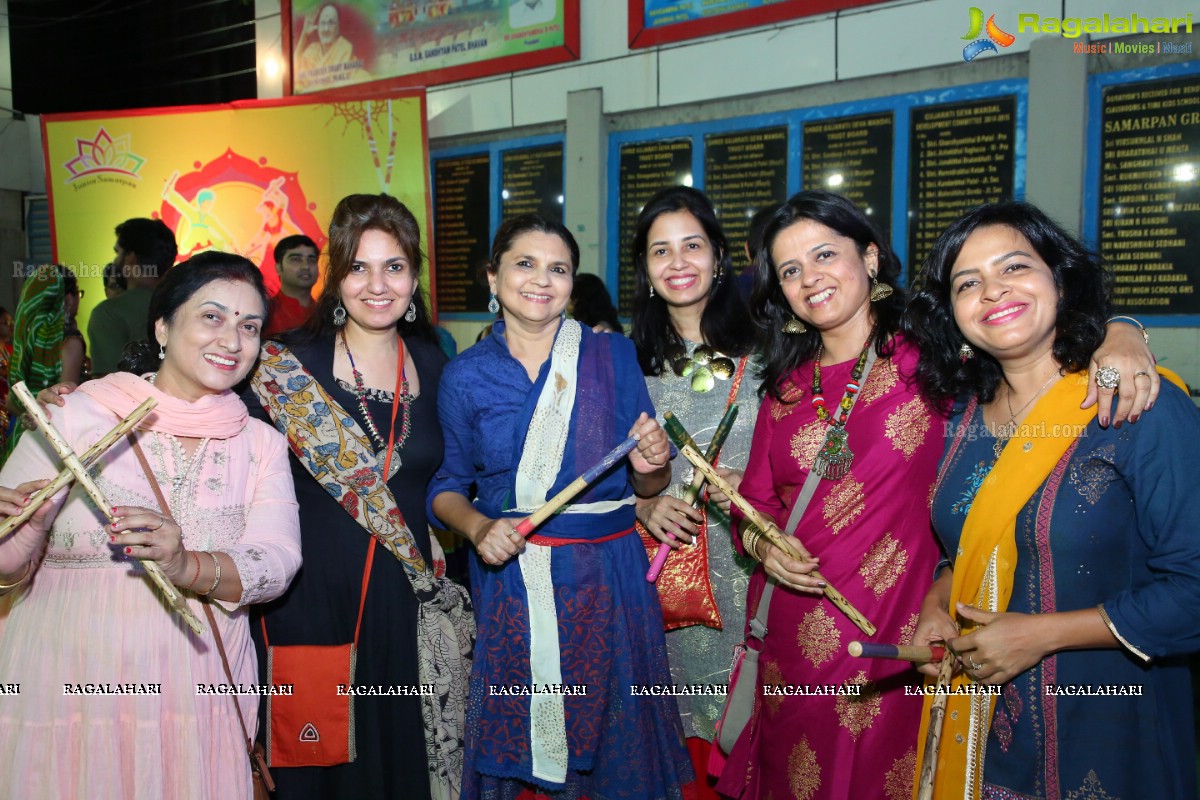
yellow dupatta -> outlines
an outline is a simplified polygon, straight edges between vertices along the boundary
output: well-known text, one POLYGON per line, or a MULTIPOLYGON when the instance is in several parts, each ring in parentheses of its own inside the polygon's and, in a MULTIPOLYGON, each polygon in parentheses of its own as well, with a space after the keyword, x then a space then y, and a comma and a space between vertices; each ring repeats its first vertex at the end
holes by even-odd
MULTIPOLYGON (((1085 410, 1078 408, 1088 383, 1087 371, 1068 374, 1037 402, 1017 431, 1007 444, 978 491, 965 520, 954 565, 949 614, 957 623, 956 606, 959 602, 992 612, 1005 612, 1010 599, 1017 558, 1015 528, 1018 515, 1095 415, 1097 404, 1085 410)), ((950 694, 947 701, 933 791, 934 800, 976 800, 980 795, 986 742, 994 706, 994 695, 950 694)), ((933 696, 927 695, 917 745, 917 766, 914 782, 914 798, 918 789, 933 696)), ((962 672, 951 681, 951 691, 974 683, 962 672)), ((1174 373, 1159 366, 1160 374, 1186 391, 1184 382, 1174 373)))

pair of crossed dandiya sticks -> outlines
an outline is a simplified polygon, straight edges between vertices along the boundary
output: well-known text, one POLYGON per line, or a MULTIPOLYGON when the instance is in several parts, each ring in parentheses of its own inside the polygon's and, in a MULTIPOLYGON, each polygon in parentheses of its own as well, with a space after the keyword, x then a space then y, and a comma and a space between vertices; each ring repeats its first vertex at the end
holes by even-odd
MULTIPOLYGON (((46 438, 65 466, 48 485, 34 494, 24 510, 0 522, 0 542, 34 514, 39 507, 61 489, 76 480, 110 523, 116 520, 111 506, 86 469, 121 438, 133 430, 153 409, 158 402, 153 398, 148 398, 127 417, 90 447, 80 456, 75 453, 62 435, 53 426, 42 408, 23 382, 18 382, 11 390, 36 422, 38 431, 46 438)), ((180 590, 169 581, 156 562, 146 559, 138 559, 145 572, 152 580, 167 603, 195 633, 202 634, 203 627, 198 617, 187 604, 180 590)))

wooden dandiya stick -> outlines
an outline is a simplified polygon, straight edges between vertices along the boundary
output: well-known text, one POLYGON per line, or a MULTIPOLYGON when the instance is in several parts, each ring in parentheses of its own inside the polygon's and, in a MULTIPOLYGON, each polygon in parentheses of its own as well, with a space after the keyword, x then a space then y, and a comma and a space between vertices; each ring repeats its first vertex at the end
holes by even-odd
MULTIPOLYGON (((38 429, 51 445, 89 497, 110 523, 117 521, 112 508, 85 468, 79 457, 51 423, 49 418, 24 383, 20 382, 11 388, 18 399, 38 424, 38 429)), ((184 620, 195 633, 202 634, 204 629, 199 619, 187 605, 182 593, 167 578, 158 564, 148 559, 137 558, 147 575, 152 579, 168 603, 184 620)))
MULTIPOLYGON (((738 406, 732 403, 727 409, 716 429, 705 454, 706 461, 715 465, 724 442, 732 428, 738 412, 738 406)), ((699 450, 687 431, 671 412, 667 410, 664 414, 664 427, 673 443, 681 449, 685 444, 699 450)), ((646 575, 647 582, 656 582, 671 551, 670 544, 661 543, 646 575)), ((703 473, 697 472, 682 498, 683 502, 694 507, 701 488, 705 480, 703 473)), ((667 535, 674 541, 676 537, 668 531, 667 535)))
MULTIPOLYGON (((106 451, 129 431, 136 427, 141 420, 150 413, 157 404, 157 400, 151 397, 138 406, 131 414, 101 438, 79 457, 84 467, 88 468, 106 451)), ((0 525, 0 540, 4 539, 14 530, 30 518, 42 504, 74 479, 74 473, 68 468, 63 468, 48 485, 31 496, 29 504, 18 514, 7 518, 0 525)))
POLYGON ((937 692, 930 707, 928 727, 923 756, 923 760, 918 787, 917 800, 932 800, 937 763, 948 696, 947 689, 950 683, 954 667, 955 656, 947 650, 942 659, 936 686, 937 692))
POLYGON ((608 453, 597 463, 586 471, 532 514, 519 522, 513 530, 522 536, 528 537, 539 526, 556 513, 589 485, 625 457, 636 447, 640 437, 635 434, 624 441, 608 453))
POLYGON ((945 655, 945 648, 941 647, 914 646, 910 645, 896 645, 880 643, 854 641, 849 644, 848 651, 851 656, 861 658, 872 658, 907 661, 918 664, 940 662, 945 655))
MULTIPOLYGON (((775 524, 761 514, 709 465, 695 449, 686 446, 680 451, 699 471, 703 472, 709 483, 727 495, 751 523, 760 529, 768 540, 792 558, 811 561, 812 557, 797 538, 784 535, 775 524)), ((823 594, 861 630, 869 636, 876 634, 876 627, 821 575, 819 571, 815 570, 808 574, 825 584, 823 594)))

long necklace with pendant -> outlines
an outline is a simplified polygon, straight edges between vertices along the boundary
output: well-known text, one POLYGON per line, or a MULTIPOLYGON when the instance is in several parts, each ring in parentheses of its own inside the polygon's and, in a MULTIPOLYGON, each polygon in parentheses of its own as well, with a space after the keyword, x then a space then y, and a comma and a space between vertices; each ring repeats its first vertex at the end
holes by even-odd
POLYGON ((861 389, 860 383, 865 367, 874 331, 872 331, 852 371, 843 396, 837 407, 837 418, 833 416, 827 407, 822 392, 820 360, 823 353, 823 344, 819 347, 813 362, 812 402, 819 420, 830 423, 824 441, 811 467, 822 478, 835 481, 843 478, 850 470, 854 455, 848 444, 848 437, 845 426, 856 395, 861 389))
MULTIPOLYGON (((411 426, 410 413, 411 398, 408 391, 408 384, 405 378, 404 361, 404 346, 402 340, 398 343, 397 384, 393 397, 393 411, 392 424, 394 437, 395 423, 395 407, 398 403, 403 409, 399 434, 396 438, 393 450, 401 449, 409 436, 411 426)), ((353 392, 371 437, 379 453, 387 450, 388 444, 381 435, 366 403, 367 392, 363 377, 357 369, 345 335, 344 330, 339 332, 341 343, 350 363, 355 385, 353 392)), ((396 466, 401 464, 397 454, 396 466)))

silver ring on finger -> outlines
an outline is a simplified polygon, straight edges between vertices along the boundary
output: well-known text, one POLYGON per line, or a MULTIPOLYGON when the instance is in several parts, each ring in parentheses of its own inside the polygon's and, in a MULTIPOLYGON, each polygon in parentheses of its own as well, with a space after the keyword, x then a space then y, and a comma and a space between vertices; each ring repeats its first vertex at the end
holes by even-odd
POLYGON ((977 671, 984 665, 976 664, 973 658, 973 654, 968 654, 968 660, 970 664, 973 671, 977 671))
POLYGON ((1134 378, 1135 382, 1138 377, 1143 377, 1151 378, 1150 372, 1142 370, 1144 371, 1139 371, 1135 373, 1134 378))
POLYGON ((1110 390, 1114 390, 1118 388, 1120 380, 1120 373, 1117 368, 1110 366, 1100 366, 1096 372, 1096 381, 1099 388, 1110 390))

